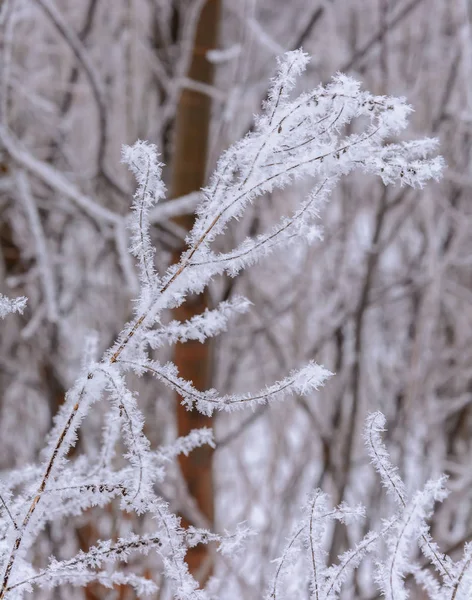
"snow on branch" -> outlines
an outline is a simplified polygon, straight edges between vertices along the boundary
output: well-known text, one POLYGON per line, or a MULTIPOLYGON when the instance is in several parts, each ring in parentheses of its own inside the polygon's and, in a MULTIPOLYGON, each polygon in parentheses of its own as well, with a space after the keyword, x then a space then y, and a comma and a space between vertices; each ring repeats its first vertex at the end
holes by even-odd
POLYGON ((151 330, 145 337, 152 349, 162 347, 165 343, 173 344, 190 340, 197 340, 201 342, 208 338, 213 337, 226 330, 229 322, 231 318, 238 314, 242 314, 248 311, 251 304, 252 303, 245 298, 237 296, 227 301, 223 301, 213 310, 207 309, 201 314, 193 317, 189 320, 182 322, 174 320, 167 324, 156 330, 151 330))
POLYGON ((405 507, 401 516, 389 531, 386 540, 389 555, 387 561, 378 563, 377 580, 386 600, 406 600, 408 595, 404 585, 404 577, 409 572, 412 556, 412 550, 415 544, 421 537, 427 527, 425 520, 431 516, 433 507, 435 502, 444 500, 447 494, 444 486, 446 478, 442 477, 436 481, 429 481, 423 490, 416 492, 412 500, 405 507))
POLYGON ((35 584, 41 587, 52 588, 57 582, 70 584, 82 587, 94 581, 111 588, 116 584, 130 584, 139 595, 147 595, 157 591, 157 587, 153 581, 145 578, 119 572, 115 573, 108 573, 104 571, 96 571, 105 564, 120 561, 126 561, 132 553, 148 554, 154 548, 160 548, 161 544, 159 537, 149 535, 145 536, 133 535, 127 538, 119 539, 115 544, 110 541, 99 542, 97 546, 93 546, 86 552, 81 551, 73 558, 62 561, 51 560, 47 568, 24 580, 15 582, 11 586, 10 590, 16 590, 24 587, 26 591, 31 591, 31 584, 35 584))
POLYGON ((159 461, 167 461, 181 454, 187 456, 195 449, 204 445, 208 445, 214 448, 215 444, 212 429, 203 426, 202 428, 191 430, 189 434, 180 437, 171 444, 164 447, 158 450, 157 454, 159 461))
POLYGON ((13 299, 9 298, 0 293, 0 318, 5 318, 8 314, 13 313, 18 313, 22 314, 26 307, 27 299, 26 297, 20 297, 13 299))
POLYGON ((182 402, 189 410, 195 406, 200 413, 211 416, 215 410, 230 412, 237 409, 251 408, 278 400, 282 400, 286 396, 295 394, 306 395, 322 386, 332 374, 325 368, 313 362, 309 363, 280 381, 266 387, 254 394, 247 393, 241 394, 229 394, 220 396, 216 390, 212 389, 202 392, 198 390, 188 381, 179 377, 177 367, 170 362, 162 366, 158 361, 136 362, 121 360, 120 364, 133 368, 138 375, 146 371, 151 372, 159 380, 181 396, 182 402))
POLYGON ((151 243, 149 232, 150 227, 149 214, 150 209, 165 195, 165 187, 161 179, 161 170, 162 166, 157 159, 157 149, 155 145, 139 141, 132 146, 123 146, 122 161, 127 164, 137 179, 138 186, 132 207, 134 217, 130 223, 132 234, 130 251, 138 259, 142 282, 151 287, 158 283, 153 263, 153 259, 155 251, 151 243))
MULTIPOLYGON (((149 373, 181 397, 183 404, 206 415, 278 401, 290 395, 312 395, 332 373, 311 361, 254 394, 221 394, 214 390, 200 391, 181 377, 173 363, 162 364, 152 357, 152 349, 187 340, 202 341, 226 329, 231 318, 247 310, 250 303, 238 297, 185 322, 166 323, 167 311, 183 303, 190 294, 200 293, 218 273, 234 275, 278 249, 298 242, 315 243, 321 238, 320 213, 337 181, 355 170, 378 176, 385 183, 421 187, 430 179, 439 179, 443 163, 440 157, 428 158, 437 143, 432 140, 392 144, 392 138, 406 128, 412 108, 403 99, 371 95, 352 79, 338 73, 328 85, 295 95, 298 79, 310 58, 300 50, 283 55, 254 130, 227 150, 219 160, 209 183, 198 195, 195 223, 179 261, 160 275, 156 271, 150 233, 151 220, 159 220, 169 207, 155 207, 165 192, 156 146, 142 141, 123 149, 123 159, 138 180, 129 218, 132 254, 138 262, 140 288, 133 317, 99 361, 88 352, 81 371, 59 410, 42 457, 41 467, 15 472, 0 491, 0 600, 18 600, 35 586, 84 585, 93 580, 108 585, 130 583, 140 595, 155 590, 155 583, 129 573, 127 568, 111 572, 108 562, 120 563, 132 553, 157 552, 166 584, 178 600, 202 600, 208 596, 189 572, 185 557, 189 544, 220 541, 222 553, 232 553, 249 533, 243 528, 227 535, 196 529, 186 531, 156 490, 170 459, 213 441, 209 430, 196 431, 163 449, 152 450, 137 396, 129 387, 128 372, 149 373), (104 541, 67 561, 52 560, 47 568, 37 573, 28 555, 44 525, 55 518, 80 513, 92 506, 103 506, 119 496, 121 509, 150 515, 156 534, 104 541), (252 204, 272 192, 300 181, 308 182, 312 191, 272 228, 223 253, 215 251, 211 244, 252 204), (79 427, 96 402, 106 399, 110 404, 101 444, 94 456, 69 457, 69 450, 77 443, 79 427), (124 456, 119 456, 120 440, 125 444, 124 456)), ((324 544, 334 518, 347 524, 363 515, 359 508, 331 507, 327 496, 318 490, 310 499, 277 565, 267 598, 281 598, 288 580, 300 598, 310 589, 312 599, 335 599, 368 552, 376 552, 378 538, 387 540, 389 557, 378 556, 380 588, 387 594, 403 596, 409 546, 418 543, 454 595, 470 593, 470 547, 458 566, 441 554, 430 537, 426 521, 435 502, 444 498, 444 479, 429 484, 411 499, 380 437, 386 419, 377 412, 367 420, 365 437, 369 455, 385 487, 395 497, 399 511, 377 532, 369 533, 339 558, 338 564, 328 567, 324 544)), ((24 169, 76 203, 83 210, 114 231, 121 253, 125 246, 124 219, 83 194, 53 168, 31 156, 7 130, 0 128, 0 138, 10 156, 24 169)), ((38 229, 33 208, 27 210, 34 232, 51 316, 55 309, 54 287, 42 232, 38 229)), ((23 310, 26 300, 0 297, 0 316, 23 310)), ((180 201, 186 211, 196 201, 194 196, 180 201)), ((134 273, 122 258, 131 285, 134 273)))
MULTIPOLYGON (((275 561, 274 575, 267 598, 273 600, 284 597, 287 589, 303 591, 308 580, 312 600, 334 600, 340 597, 354 570, 359 568, 368 553, 373 554, 373 561, 376 566, 375 579, 382 596, 389 600, 407 600, 408 592, 405 586, 406 575, 413 574, 415 579, 428 593, 431 600, 443 600, 469 597, 472 590, 472 553, 470 544, 466 544, 462 559, 455 564, 448 556, 440 556, 445 568, 440 573, 443 583, 432 577, 431 572, 414 561, 415 549, 422 546, 426 535, 432 547, 437 548, 430 538, 427 522, 432 516, 434 504, 443 501, 447 495, 445 475, 438 479, 428 481, 424 487, 413 494, 411 499, 404 496, 405 504, 390 518, 383 521, 382 526, 378 531, 370 531, 357 543, 338 557, 337 563, 328 567, 326 563, 328 554, 326 550, 328 522, 333 519, 339 519, 348 524, 350 520, 362 518, 366 515, 361 507, 351 509, 345 505, 330 509, 328 496, 317 489, 303 509, 301 518, 295 526, 281 557, 275 561), (386 558, 383 551, 381 540, 385 542, 386 558), (294 586, 294 573, 297 578, 294 586)), ((387 462, 389 476, 393 469, 386 449, 377 434, 370 438, 369 454, 373 452, 375 457, 382 455, 380 470, 377 458, 373 463, 383 480, 386 476, 385 471, 387 462)), ((384 428, 386 418, 380 413, 375 413, 366 419, 366 431, 384 428)), ((395 471, 396 489, 405 488, 399 477, 395 471)), ((430 556, 431 562, 434 566, 439 556, 430 556)), ((388 478, 388 491, 392 484, 388 478)))
POLYGON ((401 508, 406 507, 407 497, 405 487, 403 482, 398 474, 398 470, 390 461, 389 454, 382 440, 381 435, 385 431, 386 417, 380 412, 375 412, 368 416, 366 423, 364 438, 372 464, 378 473, 384 486, 401 508))

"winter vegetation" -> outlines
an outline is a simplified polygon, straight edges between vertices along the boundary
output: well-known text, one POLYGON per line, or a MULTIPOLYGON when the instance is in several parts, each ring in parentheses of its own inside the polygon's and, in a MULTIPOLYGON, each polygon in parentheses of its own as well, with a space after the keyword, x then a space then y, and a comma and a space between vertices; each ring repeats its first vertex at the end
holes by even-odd
POLYGON ((426 2, 354 1, 345 13, 331 0, 311 8, 302 0, 285 9, 288 21, 305 8, 299 36, 287 42, 269 5, 248 0, 236 6, 201 0, 164 1, 130 0, 89 0, 87 7, 68 2, 8 0, 0 4, 0 178, 2 286, 0 290, 0 599, 34 598, 227 600, 234 599, 405 599, 458 600, 472 597, 472 495, 470 487, 470 228, 470 91, 465 83, 471 64, 470 5, 464 0, 432 3, 444 18, 431 23, 426 2), (313 30, 331 41, 324 59, 312 37, 313 30))

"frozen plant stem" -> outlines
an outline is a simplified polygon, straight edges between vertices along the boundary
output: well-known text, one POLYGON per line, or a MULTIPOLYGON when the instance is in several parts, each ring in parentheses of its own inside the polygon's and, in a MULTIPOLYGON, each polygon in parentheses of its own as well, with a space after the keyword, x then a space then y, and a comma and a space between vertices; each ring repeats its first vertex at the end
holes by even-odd
MULTIPOLYGON (((139 141, 132 147, 123 147, 123 160, 134 173, 138 184, 132 206, 130 251, 137 260, 141 286, 134 319, 124 329, 99 363, 89 363, 69 392, 56 420, 43 472, 32 500, 24 500, 24 517, 16 527, 15 513, 10 514, 15 531, 6 560, 0 595, 1 600, 17 585, 11 578, 20 554, 22 559, 33 539, 25 540, 38 515, 37 509, 51 481, 62 476, 74 481, 74 465, 65 462, 66 454, 74 444, 77 431, 90 406, 106 393, 119 419, 120 431, 127 450, 128 469, 113 471, 110 461, 104 473, 113 484, 103 486, 103 494, 126 490, 121 499, 121 509, 152 514, 162 531, 168 555, 163 564, 166 576, 172 581, 179 599, 197 598, 197 585, 185 567, 185 536, 179 522, 154 492, 154 485, 161 475, 156 465, 157 457, 143 431, 144 420, 133 393, 128 389, 124 376, 131 369, 138 375, 148 371, 180 396, 184 405, 209 416, 214 411, 268 403, 290 394, 307 395, 324 384, 331 373, 312 362, 256 394, 220 395, 215 390, 197 391, 191 382, 181 378, 171 363, 163 365, 149 357, 148 347, 175 336, 175 325, 163 325, 160 316, 163 311, 181 304, 187 295, 200 293, 215 276, 225 274, 233 276, 281 247, 303 241, 310 245, 320 239, 319 214, 338 179, 357 169, 379 176, 386 185, 395 182, 421 188, 430 178, 440 178, 442 158, 426 158, 436 145, 434 140, 399 143, 386 142, 406 127, 411 108, 401 99, 373 95, 361 90, 358 82, 338 74, 330 84, 300 95, 294 101, 289 98, 297 79, 306 67, 309 58, 301 51, 294 51, 279 60, 279 69, 271 84, 267 101, 253 131, 223 154, 198 207, 194 226, 189 235, 188 248, 162 278, 155 270, 150 235, 150 211, 165 193, 156 146, 139 141), (228 223, 242 215, 250 203, 275 189, 283 188, 301 178, 312 180, 313 190, 293 214, 282 218, 271 230, 247 239, 229 253, 219 253, 211 248, 212 241, 225 232, 228 223), (345 127, 358 117, 363 117, 361 133, 346 135, 345 127)), ((321 556, 316 554, 316 545, 320 543, 321 521, 326 518, 344 519, 348 513, 343 507, 318 515, 318 505, 313 504, 309 526, 304 525, 292 542, 308 530, 310 538, 306 545, 312 548, 313 583, 316 600, 323 600, 324 579, 321 556)), ((179 335, 189 338, 194 335, 203 340, 219 333, 224 312, 240 313, 244 303, 239 302, 209 313, 197 323, 190 321, 179 324, 179 335)), ((353 555, 346 558, 344 566, 356 565, 371 543, 370 537, 353 555)), ((77 485, 77 501, 81 510, 97 501, 93 491, 84 499, 78 495, 83 486, 77 485)), ((285 568, 282 559, 273 584, 272 598, 285 568)), ((332 588, 338 590, 342 576, 332 581, 332 588)), ((92 573, 86 572, 83 581, 89 581, 92 573)), ((204 598, 204 591, 198 590, 198 598, 204 598)), ((201 443, 207 443, 207 436, 202 436, 201 443)), ((111 429, 107 434, 115 442, 111 429)))

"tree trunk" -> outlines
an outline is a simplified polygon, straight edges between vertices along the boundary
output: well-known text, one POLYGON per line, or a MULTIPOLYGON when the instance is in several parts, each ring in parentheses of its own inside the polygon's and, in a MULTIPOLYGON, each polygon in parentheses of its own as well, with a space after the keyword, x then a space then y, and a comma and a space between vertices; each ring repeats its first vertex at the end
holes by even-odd
MULTIPOLYGON (((211 101, 208 96, 194 90, 184 89, 181 94, 176 118, 171 190, 174 198, 199 190, 205 184, 205 180, 211 111, 211 101)), ((192 452, 189 457, 181 457, 180 466, 189 491, 203 514, 211 524, 214 516, 213 495, 212 458, 211 448, 205 446, 192 452)), ((195 38, 191 64, 188 74, 188 79, 211 85, 213 80, 213 67, 206 59, 206 51, 216 46, 220 14, 220 0, 207 0, 201 12, 195 38)), ((203 344, 193 341, 175 346, 174 361, 182 377, 193 382, 196 388, 202 390, 207 389, 211 384, 211 347, 208 341, 203 344)), ((209 555, 206 547, 201 545, 188 551, 187 560, 191 573, 203 583, 208 577, 211 570, 209 555)), ((193 429, 212 425, 211 419, 200 414, 196 411, 187 411, 181 404, 181 398, 178 396, 177 417, 179 435, 184 435, 193 429)), ((208 304, 209 296, 205 293, 198 296, 189 298, 185 304, 175 310, 174 317, 179 320, 188 319, 204 311, 208 304)), ((193 224, 193 216, 186 216, 176 219, 177 223, 186 230, 190 230, 193 224)), ((179 259, 181 249, 175 255, 175 260, 179 259)))

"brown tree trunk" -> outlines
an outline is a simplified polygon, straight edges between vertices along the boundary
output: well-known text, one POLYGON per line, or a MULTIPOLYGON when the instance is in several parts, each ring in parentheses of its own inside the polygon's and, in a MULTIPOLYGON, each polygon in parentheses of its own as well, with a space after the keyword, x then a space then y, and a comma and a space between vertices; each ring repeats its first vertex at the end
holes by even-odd
MULTIPOLYGON (((205 183, 205 177, 211 113, 211 100, 207 95, 185 88, 181 94, 176 119, 171 191, 174 198, 199 190, 205 183)), ((206 518, 212 524, 214 515, 213 495, 212 454, 211 448, 205 446, 193 452, 187 457, 182 457, 180 461, 181 470, 191 495, 206 518)), ((206 51, 216 46, 220 11, 220 0, 207 0, 201 12, 195 38, 191 64, 188 74, 188 79, 211 85, 213 81, 213 67, 206 59, 206 51)), ((192 341, 175 346, 174 361, 182 377, 193 382, 196 388, 203 390, 211 386, 211 347, 209 342, 202 343, 192 341)), ((178 396, 177 417, 179 435, 184 435, 193 429, 211 425, 211 419, 199 414, 196 410, 188 411, 181 405, 181 398, 178 396)), ((191 572, 202 582, 209 576, 211 569, 207 548, 201 545, 188 551, 187 560, 191 572)), ((188 319, 204 311, 208 304, 208 295, 204 293, 188 299, 184 305, 176 309, 174 315, 177 320, 188 319)), ((176 219, 179 225, 188 231, 193 226, 193 216, 186 216, 176 219)), ((179 258, 181 252, 175 252, 175 261, 179 258)))

